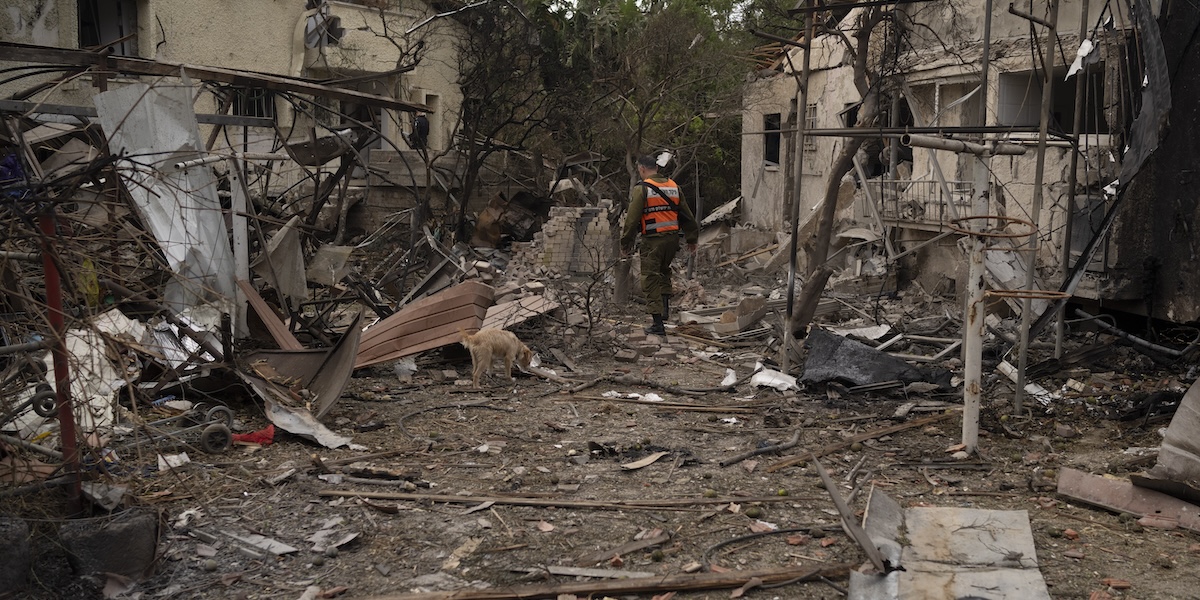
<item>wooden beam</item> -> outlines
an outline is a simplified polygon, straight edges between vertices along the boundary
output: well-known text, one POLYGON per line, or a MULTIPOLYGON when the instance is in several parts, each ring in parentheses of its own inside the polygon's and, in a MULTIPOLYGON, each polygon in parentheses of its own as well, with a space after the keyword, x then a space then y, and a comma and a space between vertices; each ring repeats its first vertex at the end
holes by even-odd
POLYGON ((814 450, 771 464, 766 468, 766 472, 774 472, 787 467, 806 462, 821 457, 848 447, 854 443, 892 434, 901 431, 931 424, 957 414, 957 411, 949 411, 942 414, 868 431, 814 450))
POLYGON ((673 510, 686 509, 692 506, 704 505, 793 502, 797 497, 773 497, 690 498, 678 499, 595 501, 545 498, 496 496, 462 496, 439 494, 426 494, 395 492, 372 492, 349 490, 324 490, 318 493, 323 497, 343 497, 388 500, 406 500, 466 504, 477 504, 483 502, 492 502, 503 505, 589 509, 628 510, 673 510))
POLYGON ((466 589, 420 593, 405 593, 374 596, 372 600, 520 600, 542 598, 557 598, 567 595, 587 597, 622 596, 632 594, 648 594, 660 592, 706 590, 739 588, 756 579, 765 585, 807 581, 825 578, 839 579, 848 576, 850 564, 842 563, 822 566, 797 566, 758 570, 736 571, 721 573, 676 574, 652 577, 607 581, 540 584, 482 589, 466 589))
POLYGON ((427 105, 404 102, 391 98, 323 84, 307 79, 250 71, 112 55, 107 56, 83 50, 6 42, 0 42, 0 62, 7 61, 23 63, 65 65, 94 68, 98 71, 113 71, 124 74, 178 77, 185 73, 191 78, 203 81, 224 83, 240 87, 265 89, 326 97, 360 104, 410 112, 432 112, 427 105))

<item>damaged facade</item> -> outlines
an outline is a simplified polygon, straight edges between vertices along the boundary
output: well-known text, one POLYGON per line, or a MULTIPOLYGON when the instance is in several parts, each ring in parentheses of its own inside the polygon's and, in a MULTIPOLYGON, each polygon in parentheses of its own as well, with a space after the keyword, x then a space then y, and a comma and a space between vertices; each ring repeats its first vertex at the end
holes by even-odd
POLYGON ((344 390, 352 370, 371 362, 361 353, 383 345, 392 360, 455 343, 464 329, 479 329, 489 317, 513 324, 559 307, 517 283, 499 291, 482 284, 459 306, 462 278, 492 280, 493 264, 468 258, 469 247, 444 248, 418 207, 450 213, 455 206, 492 200, 495 229, 532 239, 549 209, 544 195, 529 195, 515 176, 529 161, 496 152, 473 196, 462 197, 463 162, 456 149, 461 106, 455 39, 466 34, 454 14, 420 3, 392 11, 385 2, 246 3, 207 15, 179 2, 116 0, 109 2, 26 2, 6 8, 0 19, 6 34, 0 55, 9 77, 1 84, 0 178, 6 227, 0 258, 0 354, 5 396, 4 427, 21 438, 59 433, 54 405, 74 407, 62 424, 63 459, 74 473, 112 436, 175 427, 205 450, 222 451, 231 441, 232 414, 209 393, 238 384, 261 401, 272 424, 333 449, 350 443, 318 421, 344 390), (170 406, 181 415, 147 425, 137 406, 155 406, 176 395, 188 397, 170 406), (360 272, 350 265, 384 237, 398 249, 360 272), (357 304, 365 305, 381 325, 361 340, 357 304), (88 442, 76 449, 74 425, 88 442))
MULTIPOLYGON (((799 188, 801 247, 812 246, 825 179, 858 106, 846 52, 829 35, 812 39, 815 63, 803 116, 788 117, 796 82, 786 65, 754 82, 747 106, 743 196, 707 212, 698 255, 680 262, 667 334, 648 335, 633 323, 638 306, 616 299, 624 261, 613 242, 621 207, 606 195, 596 152, 565 159, 554 174, 535 152, 499 151, 483 171, 493 175, 471 199, 457 195, 463 134, 450 122, 459 105, 448 42, 467 23, 443 16, 469 4, 390 14, 373 2, 251 3, 199 22, 190 6, 161 0, 28 2, 0 16, 18 40, 0 42, 0 64, 14 68, 0 95, 0 503, 19 515, 0 514, 0 588, 64 597, 92 582, 114 597, 245 597, 563 598, 733 589, 742 595, 963 598, 981 593, 1016 599, 1108 595, 1134 586, 1140 597, 1172 597, 1199 564, 1200 385, 1194 383, 1196 339, 1184 350, 1154 346, 1103 322, 1068 341, 1067 354, 1020 369, 1038 382, 1022 386, 1003 350, 986 359, 998 374, 974 382, 987 396, 973 416, 983 448, 967 442, 966 318, 947 297, 966 286, 961 218, 972 208, 974 157, 900 142, 941 134, 1035 148, 1038 97, 1027 32, 998 9, 990 42, 994 71, 986 94, 976 91, 982 22, 974 2, 902 2, 893 7, 938 26, 915 30, 873 141, 840 188, 836 246, 841 288, 814 300, 803 350, 788 339, 791 303, 772 276, 789 260, 789 195, 799 188), (458 346, 465 332, 508 328, 522 357, 512 378, 488 375, 485 388, 462 373, 476 359, 458 346), (470 204, 474 237, 450 240, 444 215, 470 204), (788 179, 794 122, 806 128, 800 186, 788 179), (429 35, 402 48, 376 34, 392 29, 429 35), (1112 478, 1159 455, 1159 466, 1128 483, 1112 478), (1028 410, 1011 412, 1008 395, 1033 388, 1028 410), (437 213, 420 228, 411 215, 424 198, 437 213), (1064 468, 1110 460, 1105 477, 1064 468), (913 280, 934 293, 880 294, 913 280), (417 111, 429 117, 430 136, 413 138, 417 111), (43 557, 66 552, 71 567, 52 571, 43 557), (247 22, 254 24, 244 51, 229 48, 247 22)), ((1186 234, 1190 204, 1152 172, 1172 168, 1186 180, 1196 120, 1182 119, 1152 155, 1128 121, 1163 100, 1143 98, 1141 112, 1119 108, 1133 40, 1154 37, 1127 12, 1081 11, 1067 1, 1058 16, 1063 48, 1083 46, 1069 31, 1094 21, 1082 73, 1091 83, 1077 181, 1078 233, 1110 232, 1076 296, 1112 302, 1147 245, 1121 242, 1169 224, 1186 234), (1150 156, 1142 173, 1120 186, 1133 155, 1150 156), (1095 212, 1114 206, 1124 212, 1109 231, 1095 212), (1144 210, 1161 196, 1178 203, 1173 212, 1144 210)), ((987 192, 996 211, 1037 225, 1039 288, 1058 286, 1070 160, 1062 129, 1074 116, 1062 91, 1046 156, 1044 214, 1032 219, 1034 153, 992 155, 987 192)), ((1020 235, 989 252, 990 287, 1022 286, 1020 235)), ((1178 50, 1200 27, 1200 12, 1163 28, 1168 71, 1178 73, 1197 59, 1178 50)), ((1179 295, 1146 311, 1184 311, 1179 295)), ((825 25, 853 22, 854 11, 833 11, 825 25)), ((1015 345, 996 330, 989 348, 1015 345)))
MULTIPOLYGON (((1036 289, 1057 289, 1081 260, 1091 238, 1103 236, 1072 293, 1074 298, 1178 322, 1200 319, 1190 274, 1177 287, 1173 276, 1192 235, 1165 221, 1190 218, 1195 192, 1155 175, 1155 163, 1193 155, 1195 118, 1185 97, 1170 98, 1188 90, 1194 77, 1184 65, 1192 55, 1181 40, 1196 28, 1189 11, 1176 8, 1168 19, 1157 2, 1088 3, 1085 22, 1083 1, 1063 1, 1058 8, 1049 132, 1039 213, 1034 215, 1042 57, 1046 29, 1010 12, 1006 3, 995 3, 988 42, 984 43, 983 3, 918 2, 897 5, 904 28, 879 34, 903 36, 907 47, 887 61, 886 71, 872 73, 879 85, 896 92, 882 95, 880 120, 851 135, 869 137, 858 153, 858 163, 841 185, 835 247, 849 247, 833 264, 856 275, 897 271, 904 282, 917 281, 926 291, 951 294, 965 290, 966 262, 955 220, 972 215, 973 156, 898 143, 905 132, 1023 146, 1025 154, 993 157, 989 165, 989 213, 1037 224, 1036 289), (1174 108, 1162 144, 1139 174, 1140 161, 1158 144, 1157 134, 1143 137, 1131 129, 1142 105, 1174 108), (1115 204, 1117 188, 1132 198, 1122 205, 1110 230, 1103 227, 1105 212, 1115 204), (991 55, 987 91, 979 91, 980 67, 985 47, 991 55), (1146 243, 1171 238, 1172 244, 1146 243), (1169 71, 1171 80, 1154 76, 1169 71), (1138 192, 1149 186, 1159 193, 1138 192), (1071 147, 1080 149, 1074 162, 1071 147)), ((861 95, 853 84, 854 58, 848 47, 860 9, 834 11, 826 31, 813 38, 804 128, 801 182, 794 182, 798 87, 803 50, 792 46, 750 84, 744 109, 742 183, 744 222, 762 228, 781 231, 790 220, 792 198, 798 189, 800 244, 811 238, 833 157, 847 141, 845 128, 855 126, 861 95)), ((988 251, 988 286, 994 289, 1017 289, 1026 281, 1027 239, 1004 240, 1012 252, 988 251)))
MULTIPOLYGON (((251 2, 200 15, 191 4, 164 0, 124 0, 105 2, 22 0, 0 13, 0 28, 7 42, 44 47, 90 49, 125 57, 175 64, 218 67, 232 76, 215 82, 201 72, 190 75, 197 85, 194 110, 202 116, 201 135, 210 151, 255 156, 255 171, 261 176, 261 193, 271 197, 313 196, 313 182, 321 177, 341 180, 342 157, 353 150, 354 156, 336 206, 327 207, 319 225, 326 230, 345 229, 345 237, 362 236, 376 224, 424 201, 434 211, 450 212, 460 200, 465 164, 455 149, 461 125, 462 94, 457 81, 461 67, 456 40, 468 34, 453 8, 420 2, 397 5, 384 2, 251 2), (394 99, 392 105, 349 96, 301 93, 255 79, 257 75, 293 78, 359 94, 394 99), (419 143, 412 137, 418 113, 426 120, 428 132, 419 143), (287 153, 281 161, 263 158, 287 153), (236 78, 243 70, 250 79, 236 78)), ((38 118, 64 120, 58 107, 89 107, 96 92, 121 86, 138 77, 129 71, 76 77, 80 58, 70 55, 47 59, 32 47, 5 51, 6 65, 28 67, 0 85, 0 96, 17 101, 4 108, 38 118)), ((470 198, 462 199, 478 210, 499 193, 512 197, 529 186, 502 175, 506 171, 531 172, 528 162, 499 151, 488 161, 470 198)), ((170 75, 169 67, 155 72, 170 75)))

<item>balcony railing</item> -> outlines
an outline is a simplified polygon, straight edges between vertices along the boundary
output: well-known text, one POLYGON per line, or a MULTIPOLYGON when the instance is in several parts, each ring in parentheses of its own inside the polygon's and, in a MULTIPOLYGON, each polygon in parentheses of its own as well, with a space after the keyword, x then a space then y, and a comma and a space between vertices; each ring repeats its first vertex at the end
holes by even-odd
POLYGON ((881 217, 885 220, 935 225, 946 224, 954 218, 969 215, 972 192, 972 183, 965 181, 948 181, 944 188, 940 182, 928 180, 876 180, 866 182, 870 189, 870 198, 881 199, 881 217))

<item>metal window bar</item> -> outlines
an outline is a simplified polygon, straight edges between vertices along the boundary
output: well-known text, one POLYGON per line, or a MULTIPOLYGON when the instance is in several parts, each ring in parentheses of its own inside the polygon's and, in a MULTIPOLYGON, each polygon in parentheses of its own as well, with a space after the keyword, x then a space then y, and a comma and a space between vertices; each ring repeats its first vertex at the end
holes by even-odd
POLYGON ((872 191, 879 190, 882 205, 881 217, 886 220, 942 225, 947 224, 955 212, 948 207, 948 202, 953 202, 958 214, 968 214, 970 210, 972 183, 968 181, 946 181, 952 196, 948 197, 939 182, 930 180, 876 180, 866 184, 875 186, 872 191))

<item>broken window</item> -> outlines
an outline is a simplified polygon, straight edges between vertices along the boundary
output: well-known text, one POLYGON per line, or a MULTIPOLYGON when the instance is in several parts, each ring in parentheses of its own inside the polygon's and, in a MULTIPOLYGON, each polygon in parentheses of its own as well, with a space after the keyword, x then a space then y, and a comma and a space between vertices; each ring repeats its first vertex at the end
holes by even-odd
POLYGON ((235 115, 239 116, 275 118, 274 95, 267 90, 259 88, 241 89, 234 91, 232 110, 235 115))
MULTIPOLYGON (((805 130, 813 130, 817 128, 817 104, 811 103, 806 106, 805 113, 805 130)), ((817 141, 815 136, 805 136, 804 149, 807 152, 815 152, 817 149, 817 141)))
POLYGON ((79 48, 93 48, 107 45, 111 45, 115 54, 125 56, 137 56, 137 0, 77 0, 79 48))
POLYGON ((764 164, 772 166, 777 166, 780 162, 781 122, 781 117, 780 113, 763 114, 764 144, 764 164))
MULTIPOLYGON (((1042 95, 1041 72, 1024 71, 1013 73, 1002 73, 999 78, 999 100, 997 112, 998 125, 1029 126, 1038 126, 1040 122, 1042 95)), ((1072 130, 1075 114, 1075 78, 1065 79, 1066 67, 1057 69, 1051 80, 1052 92, 1049 131, 1068 132, 1072 130)), ((1103 69, 1095 69, 1078 75, 1086 77, 1085 83, 1081 134, 1108 134, 1109 128, 1103 112, 1104 86, 1103 69)))

